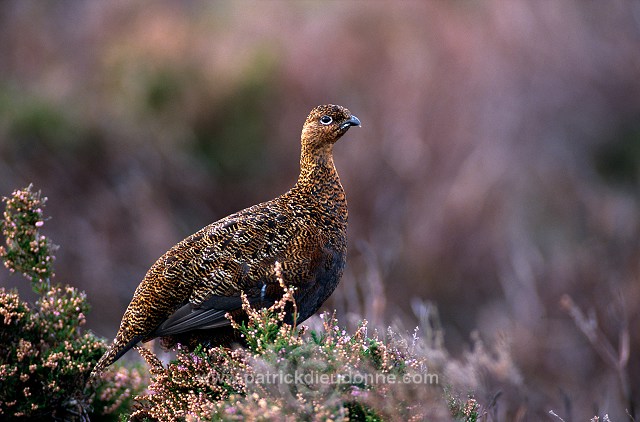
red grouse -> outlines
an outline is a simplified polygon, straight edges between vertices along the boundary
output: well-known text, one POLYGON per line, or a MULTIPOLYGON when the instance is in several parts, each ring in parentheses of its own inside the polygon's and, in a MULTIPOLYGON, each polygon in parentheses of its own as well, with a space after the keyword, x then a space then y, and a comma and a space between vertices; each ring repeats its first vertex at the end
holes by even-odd
POLYGON ((332 156, 333 144, 353 126, 360 126, 360 120, 346 108, 336 105, 322 105, 313 109, 303 125, 301 139, 300 174, 296 184, 286 193, 270 201, 251 206, 207 226, 177 244, 156 261, 137 288, 124 314, 115 340, 93 370, 92 377, 96 376, 139 342, 161 337, 168 343, 188 343, 194 339, 211 344, 227 344, 237 337, 225 315, 229 312, 232 316, 242 319, 241 295, 244 291, 253 307, 268 307, 281 297, 282 291, 275 273, 275 261, 280 262, 284 281, 296 288, 294 295, 298 308, 297 322, 303 321, 315 313, 336 287, 343 273, 347 244, 347 202, 332 156))

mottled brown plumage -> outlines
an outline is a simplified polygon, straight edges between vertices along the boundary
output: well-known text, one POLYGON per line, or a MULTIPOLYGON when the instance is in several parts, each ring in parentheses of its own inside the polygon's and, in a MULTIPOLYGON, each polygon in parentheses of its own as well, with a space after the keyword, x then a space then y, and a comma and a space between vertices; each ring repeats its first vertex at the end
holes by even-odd
POLYGON ((274 271, 275 261, 281 262, 284 281, 297 287, 295 295, 298 311, 298 322, 303 321, 316 312, 337 286, 345 264, 347 241, 347 207, 345 194, 334 165, 332 154, 333 145, 352 126, 360 126, 359 120, 343 107, 334 104, 315 107, 304 123, 301 139, 300 175, 294 188, 274 199, 245 209, 209 225, 177 244, 156 261, 137 288, 123 318, 114 342, 95 367, 92 376, 97 375, 139 342, 162 336, 168 343, 202 341, 214 344, 225 344, 235 337, 225 313, 242 318, 240 292, 245 292, 253 306, 268 306, 283 295, 274 271))

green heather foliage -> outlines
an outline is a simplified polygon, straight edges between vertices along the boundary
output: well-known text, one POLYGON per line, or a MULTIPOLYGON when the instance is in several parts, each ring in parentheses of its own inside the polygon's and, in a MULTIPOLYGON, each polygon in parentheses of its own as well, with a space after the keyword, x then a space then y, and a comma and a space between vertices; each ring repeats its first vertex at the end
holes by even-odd
POLYGON ((143 387, 143 378, 140 370, 114 366, 98 383, 86 386, 87 377, 93 366, 106 349, 105 341, 82 329, 89 306, 85 294, 72 287, 51 285, 55 247, 49 239, 40 232, 45 220, 43 213, 45 199, 30 187, 15 191, 10 198, 4 198, 5 206, 1 227, 6 243, 0 249, 0 257, 10 272, 22 274, 29 280, 38 298, 33 305, 23 301, 16 290, 0 289, 0 384, 0 419, 35 418, 52 418, 68 420, 83 420, 93 417, 112 415, 111 420, 129 409, 132 395, 139 393, 143 387))

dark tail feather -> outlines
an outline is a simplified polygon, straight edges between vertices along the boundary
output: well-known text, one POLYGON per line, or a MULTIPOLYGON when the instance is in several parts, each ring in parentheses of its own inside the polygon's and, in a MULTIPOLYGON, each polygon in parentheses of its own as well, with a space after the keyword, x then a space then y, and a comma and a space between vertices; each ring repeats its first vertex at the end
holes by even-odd
POLYGON ((116 361, 143 339, 143 336, 136 336, 125 345, 123 346, 118 346, 118 339, 116 338, 105 354, 100 359, 94 368, 89 377, 90 382, 98 377, 105 369, 116 361))

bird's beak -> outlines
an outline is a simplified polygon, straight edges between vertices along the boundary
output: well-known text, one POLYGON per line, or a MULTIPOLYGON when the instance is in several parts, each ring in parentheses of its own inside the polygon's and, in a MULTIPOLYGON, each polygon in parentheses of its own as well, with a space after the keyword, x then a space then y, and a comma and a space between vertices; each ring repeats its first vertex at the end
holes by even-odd
POLYGON ((360 127, 361 126, 361 122, 360 121, 356 116, 352 115, 351 115, 349 119, 342 123, 341 128, 342 129, 346 129, 351 126, 356 126, 360 127))

